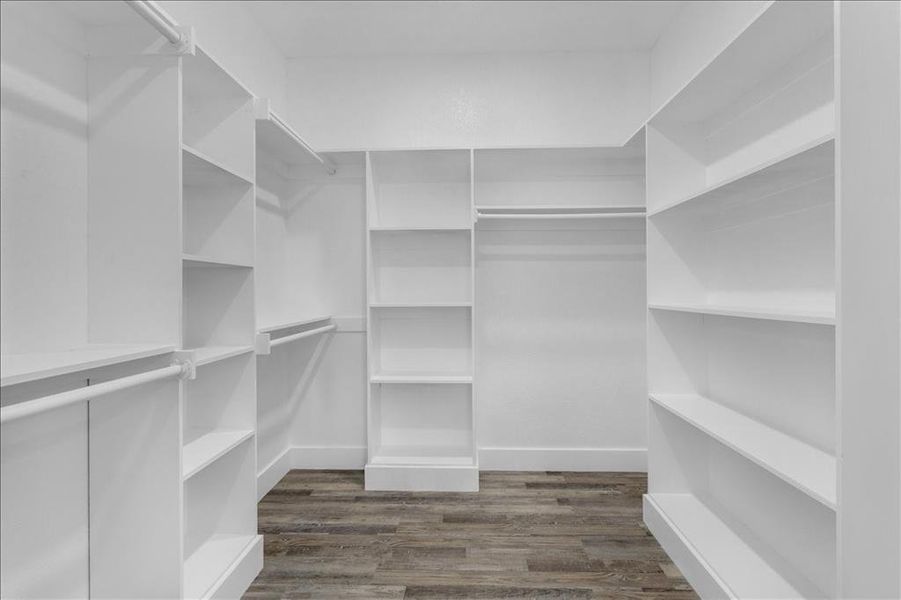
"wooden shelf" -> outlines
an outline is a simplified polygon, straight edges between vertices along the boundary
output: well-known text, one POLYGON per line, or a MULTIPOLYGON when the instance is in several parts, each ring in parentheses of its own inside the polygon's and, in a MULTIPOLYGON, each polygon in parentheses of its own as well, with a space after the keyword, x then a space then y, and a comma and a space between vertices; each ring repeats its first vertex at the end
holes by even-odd
POLYGON ((796 311, 727 306, 723 305, 695 304, 678 304, 648 303, 648 309, 655 310, 743 318, 814 324, 835 326, 835 312, 830 313, 818 311, 796 311))
POLYGON ((834 176, 834 134, 812 141, 790 152, 747 170, 728 179, 706 187, 699 191, 668 203, 648 213, 650 218, 678 207, 716 207, 724 204, 759 199, 827 177, 834 176))
POLYGON ((718 403, 697 395, 665 394, 650 394, 652 402, 688 423, 829 508, 835 510, 837 466, 835 457, 788 435, 756 421, 718 403))
POLYGON ((682 569, 689 572, 707 571, 700 576, 707 585, 698 593, 712 597, 747 598, 805 598, 826 596, 797 574, 790 580, 761 557, 757 549, 692 494, 645 494, 644 501, 645 523, 670 556, 674 558, 682 569), (803 588, 797 582, 804 582, 803 588))
POLYGON ((194 353, 195 361, 196 366, 206 365, 244 354, 255 352, 253 346, 205 346, 201 347, 188 349, 194 353))
POLYGON ((370 383, 391 384, 471 384, 473 379, 471 374, 407 373, 377 373, 370 377, 370 383))
POLYGON ((224 259, 220 259, 190 254, 183 254, 182 259, 186 268, 207 267, 236 268, 249 269, 254 267, 251 263, 239 262, 224 259))
POLYGON ((183 184, 191 186, 219 186, 240 184, 241 185, 253 185, 252 178, 240 173, 187 144, 183 144, 182 148, 183 164, 183 184))
POLYGON ((258 333, 270 333, 282 330, 301 327, 330 320, 332 317, 328 315, 293 320, 277 321, 271 324, 263 326, 258 329, 258 333))
POLYGON ((183 479, 188 479, 247 440, 252 438, 254 433, 251 429, 242 431, 213 431, 199 436, 195 440, 184 446, 183 453, 183 479))
POLYGON ((109 366, 130 361, 159 356, 173 352, 176 347, 169 345, 145 344, 128 345, 110 344, 91 344, 80 347, 58 351, 15 354, 5 354, 0 357, 0 370, 3 374, 0 378, 0 387, 29 382, 72 373, 109 366))
POLYGON ((204 598, 212 586, 224 575, 237 560, 250 551, 252 546, 258 541, 258 535, 214 535, 189 556, 185 561, 184 570, 184 598, 198 599, 204 598))

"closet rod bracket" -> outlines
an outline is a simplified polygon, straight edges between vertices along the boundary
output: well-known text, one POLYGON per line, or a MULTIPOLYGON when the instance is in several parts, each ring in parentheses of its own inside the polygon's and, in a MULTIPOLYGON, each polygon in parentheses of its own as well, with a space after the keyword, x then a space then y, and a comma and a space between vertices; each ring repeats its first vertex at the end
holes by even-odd
POLYGON ((196 360, 193 351, 187 350, 174 351, 172 365, 182 367, 182 371, 179 377, 182 380, 196 380, 196 360))

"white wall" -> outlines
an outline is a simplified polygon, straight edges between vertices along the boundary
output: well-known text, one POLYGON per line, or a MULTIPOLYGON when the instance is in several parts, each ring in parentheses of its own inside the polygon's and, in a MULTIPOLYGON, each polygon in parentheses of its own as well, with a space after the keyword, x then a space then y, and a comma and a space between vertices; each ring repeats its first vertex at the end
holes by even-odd
POLYGON ((568 146, 621 144, 641 125, 647 115, 648 59, 646 54, 565 53, 519 54, 402 55, 361 57, 306 58, 288 60, 288 86, 292 122, 316 149, 367 149, 568 146))
POLYGON ((650 54, 650 112, 654 113, 688 82, 760 14, 771 2, 762 0, 718 1, 714 2, 696 0, 688 3, 677 13, 676 17, 662 32, 650 54))
POLYGON ((87 67, 84 55, 85 40, 82 28, 60 11, 39 3, 2 3, 2 93, 0 116, 0 154, 0 183, 2 238, 2 297, 0 303, 3 352, 35 350, 83 344, 86 340, 87 278, 87 67))
POLYGON ((254 19, 243 2, 225 1, 213 1, 193 2, 165 0, 157 4, 182 26, 194 26, 199 44, 257 96, 271 99, 274 110, 285 116, 287 111, 286 70, 286 60, 254 19))

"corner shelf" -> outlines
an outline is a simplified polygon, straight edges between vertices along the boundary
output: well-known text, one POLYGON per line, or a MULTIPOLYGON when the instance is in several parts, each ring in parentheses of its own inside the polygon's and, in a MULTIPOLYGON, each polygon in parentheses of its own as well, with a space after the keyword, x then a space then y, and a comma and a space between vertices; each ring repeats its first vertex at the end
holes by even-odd
POLYGON ((691 494, 657 493, 644 495, 644 513, 648 528, 683 572, 692 574, 691 580, 702 597, 754 598, 783 598, 826 597, 824 594, 805 581, 800 574, 793 574, 791 581, 763 558, 753 546, 701 501, 691 494), (803 588, 793 582, 805 582, 803 588))
POLYGON ((768 320, 835 326, 835 313, 819 311, 797 311, 727 306, 729 305, 696 304, 653 303, 648 303, 648 309, 654 310, 740 318, 768 320))
POLYGON ((232 169, 200 151, 184 143, 182 147, 183 163, 183 181, 185 185, 192 186, 217 186, 238 184, 252 186, 253 182, 251 178, 232 169))
POLYGON ((135 360, 154 357, 174 352, 176 347, 169 345, 143 344, 128 345, 124 344, 91 344, 80 347, 56 351, 0 355, 0 370, 2 374, 0 385, 4 387, 113 365, 135 360))
POLYGON ((296 328, 327 321, 333 318, 329 315, 322 315, 324 316, 319 316, 294 320, 279 321, 274 323, 263 326, 258 329, 258 333, 263 334, 276 332, 282 330, 296 328))
POLYGON ((676 416, 832 510, 836 509, 836 483, 837 471, 836 458, 818 449, 702 396, 687 394, 651 394, 650 398, 653 403, 676 416))
POLYGON ((408 226, 373 226, 368 229, 371 233, 388 232, 462 232, 468 233, 472 231, 472 227, 456 226, 437 226, 423 225, 421 226, 412 225, 408 226))
POLYGON ((254 352, 254 346, 202 346, 204 347, 190 348, 185 350, 194 352, 196 366, 201 366, 214 363, 220 361, 233 357, 254 352))
POLYGON ((237 268, 244 269, 253 269, 253 264, 245 262, 241 262, 189 254, 183 254, 182 259, 186 268, 205 267, 237 268))
POLYGON ((185 445, 183 449, 183 479, 187 480, 242 443, 252 438, 255 433, 251 430, 243 431, 213 431, 200 436, 193 441, 185 445))

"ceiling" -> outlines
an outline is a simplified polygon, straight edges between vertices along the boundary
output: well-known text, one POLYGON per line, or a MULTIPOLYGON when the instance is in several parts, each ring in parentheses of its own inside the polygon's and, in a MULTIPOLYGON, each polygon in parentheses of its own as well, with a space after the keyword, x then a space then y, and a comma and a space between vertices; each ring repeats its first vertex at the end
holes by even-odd
POLYGON ((673 1, 311 1, 284 1, 258 0, 244 3, 279 49, 289 58, 321 56, 350 56, 392 54, 642 50, 651 48, 662 30, 684 3, 673 1))

